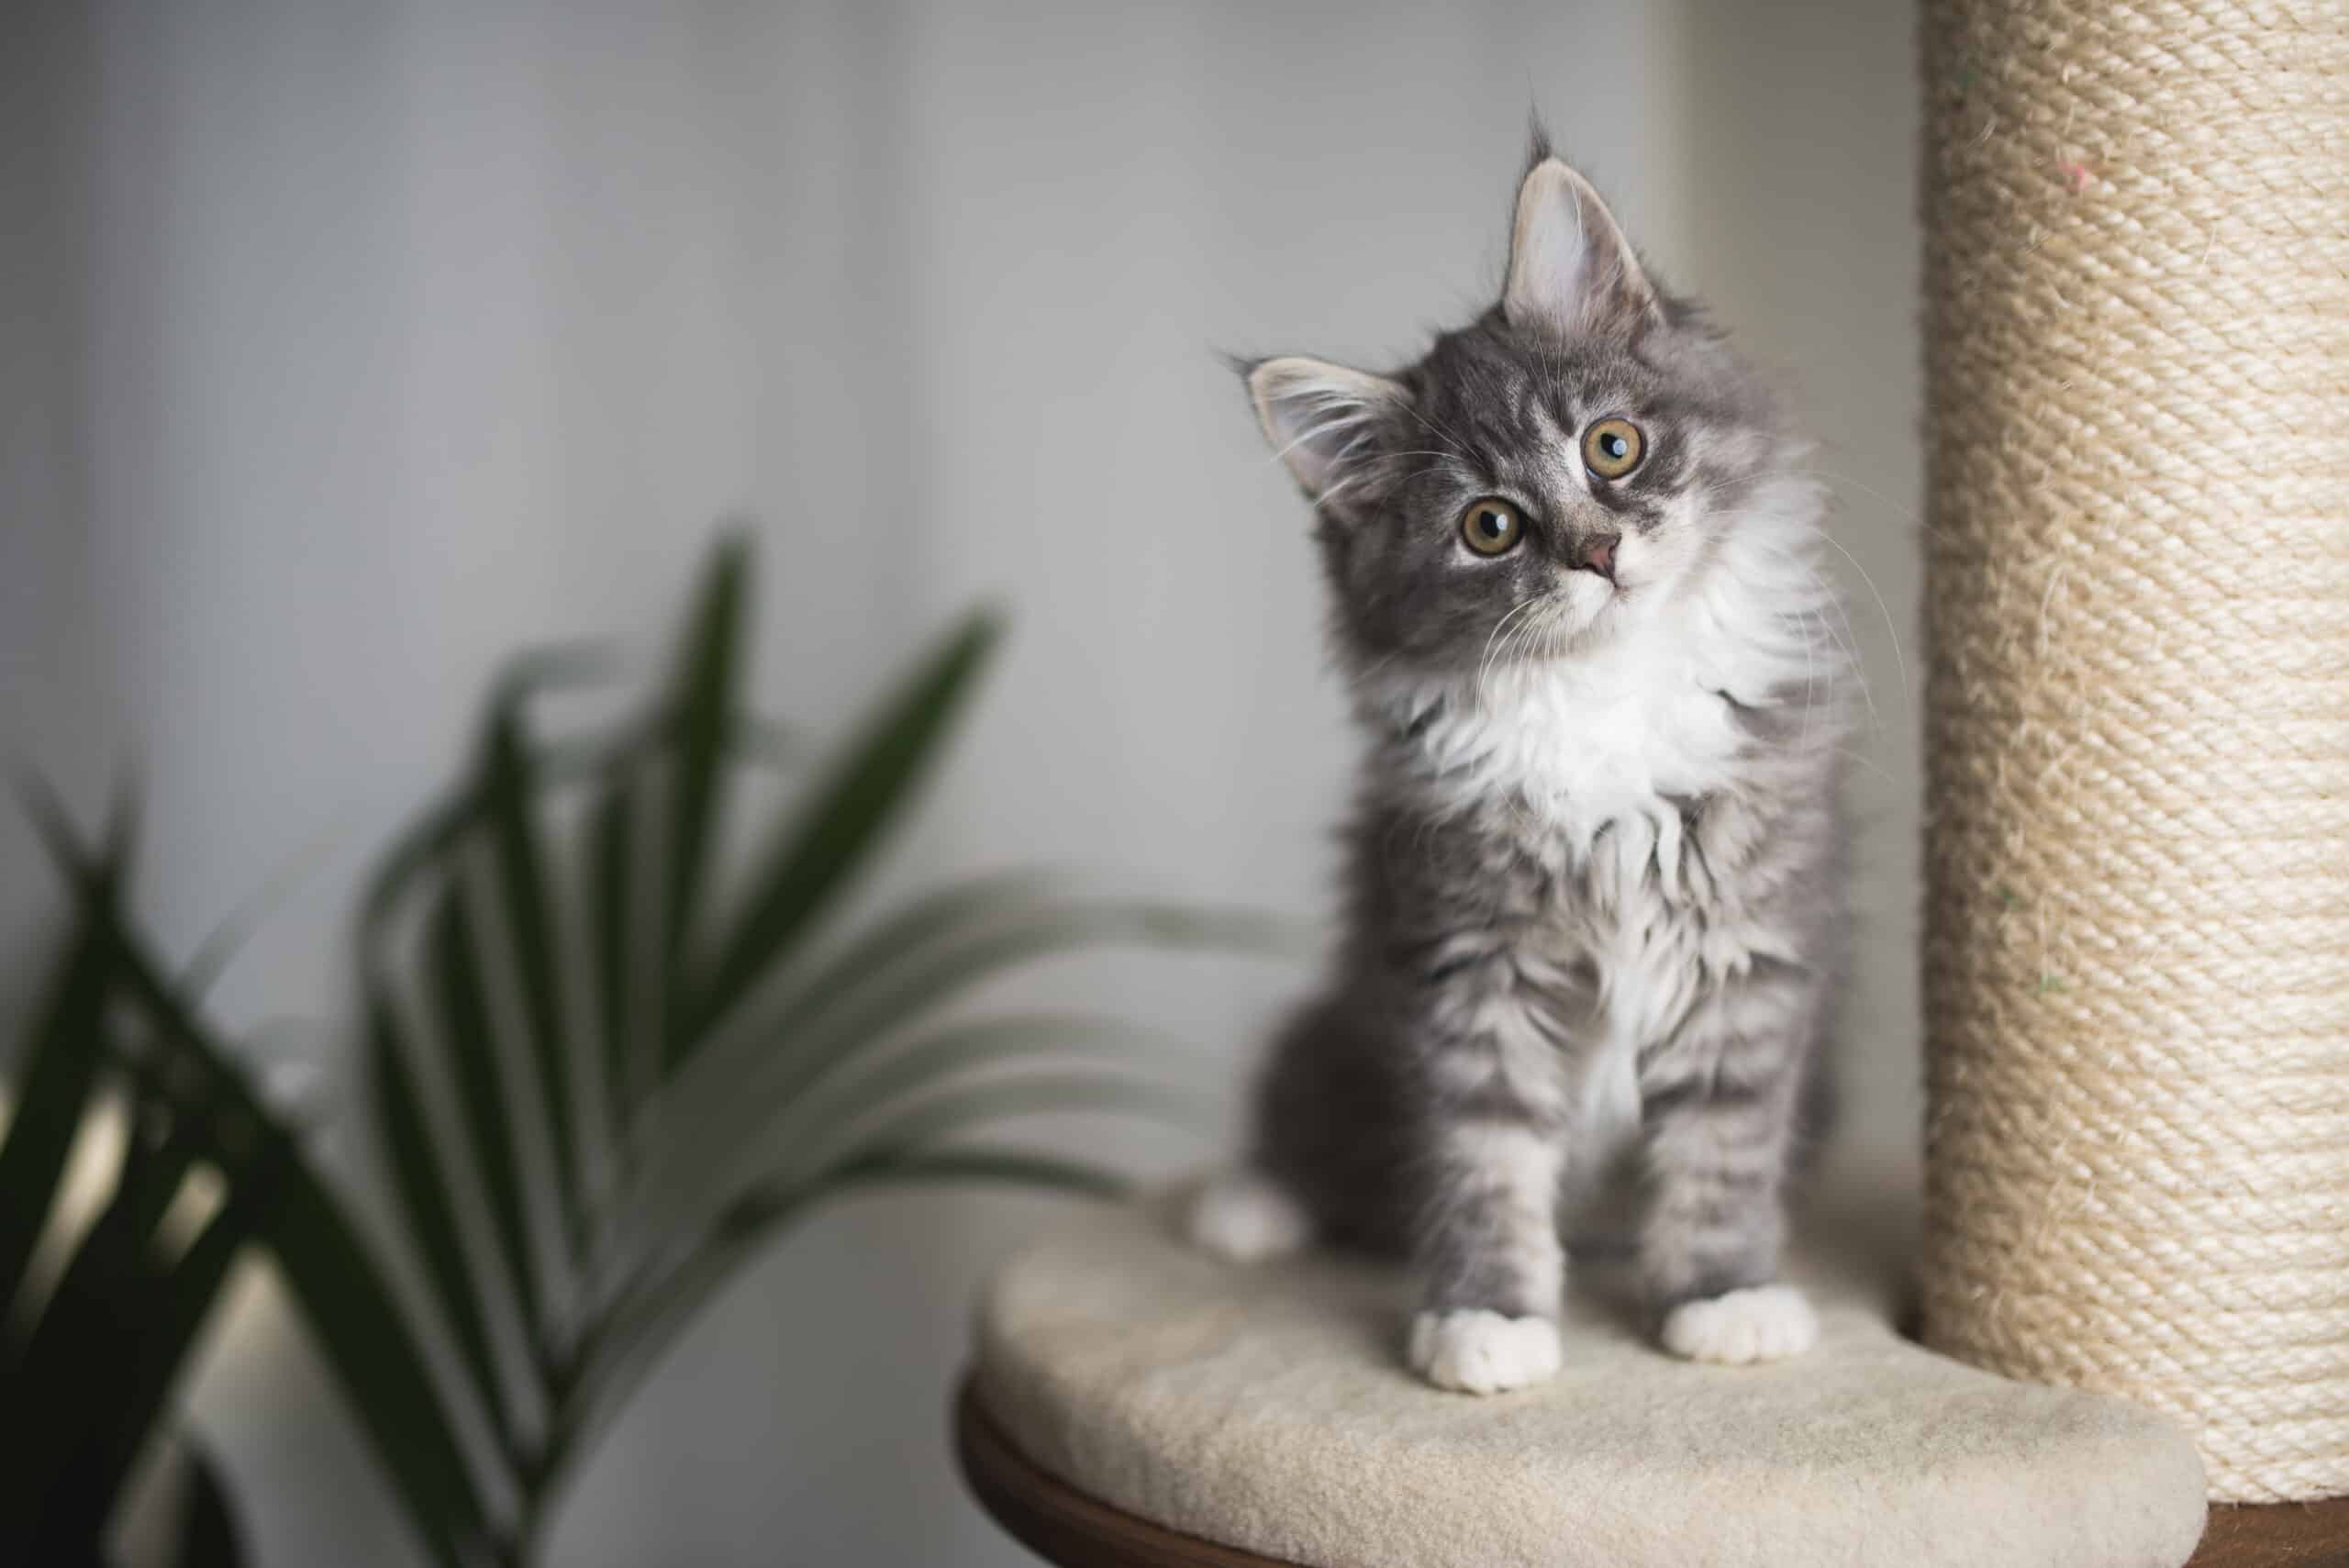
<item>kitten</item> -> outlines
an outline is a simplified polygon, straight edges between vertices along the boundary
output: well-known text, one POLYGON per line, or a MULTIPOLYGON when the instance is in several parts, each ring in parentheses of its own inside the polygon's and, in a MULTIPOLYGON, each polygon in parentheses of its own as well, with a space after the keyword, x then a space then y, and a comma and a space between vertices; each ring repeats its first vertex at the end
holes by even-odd
POLYGON ((1842 937, 1839 762, 1846 732, 1837 602, 1820 567, 1823 493, 1806 473, 1807 448, 1702 313, 1657 288, 1595 190, 1537 137, 1518 195, 1507 280, 1499 303, 1391 376, 1294 357, 1245 367, 1262 427, 1311 503, 1333 607, 1334 645, 1367 746, 1350 828, 1345 932, 1327 989, 1280 1034, 1257 1090, 1250 1167, 1203 1190, 1189 1218, 1197 1240, 1230 1257, 1264 1256, 1319 1238, 1408 1253, 1425 1275, 1408 1359, 1434 1385, 1484 1394, 1544 1380, 1560 1365, 1561 1206, 1627 1151, 1642 1197, 1632 1248, 1663 1346, 1694 1360, 1751 1362, 1800 1352, 1817 1332, 1808 1303, 1775 1280, 1787 1182, 1824 1084, 1820 1046, 1842 937))

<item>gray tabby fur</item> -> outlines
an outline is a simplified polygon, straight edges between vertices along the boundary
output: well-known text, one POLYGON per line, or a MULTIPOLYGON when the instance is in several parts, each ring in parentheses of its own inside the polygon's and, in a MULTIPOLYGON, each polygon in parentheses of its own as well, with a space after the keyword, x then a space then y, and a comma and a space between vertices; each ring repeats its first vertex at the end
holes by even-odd
POLYGON ((1823 495, 1780 408, 1700 310, 1655 288, 1602 203, 1537 137, 1521 195, 1503 301, 1385 377, 1290 358, 1244 366, 1264 424, 1310 501, 1330 597, 1332 640, 1366 744, 1345 846, 1344 935, 1326 985, 1275 1040, 1253 1104, 1252 1165, 1329 1240, 1412 1255, 1424 1272, 1428 1311, 1553 1318, 1564 1278, 1561 1214, 1623 1151, 1639 1180, 1633 1248, 1655 1311, 1770 1282, 1778 1262, 1788 1182, 1826 1095, 1820 1047, 1843 944, 1841 776, 1851 678, 1822 555, 1823 495), (1648 440, 1642 466, 1612 484, 1585 468, 1578 434, 1607 415, 1630 417, 1648 440), (1508 497, 1529 519, 1524 541, 1498 559, 1468 550, 1457 520, 1473 499, 1508 497), (1615 534, 1613 581, 1575 564, 1615 534))

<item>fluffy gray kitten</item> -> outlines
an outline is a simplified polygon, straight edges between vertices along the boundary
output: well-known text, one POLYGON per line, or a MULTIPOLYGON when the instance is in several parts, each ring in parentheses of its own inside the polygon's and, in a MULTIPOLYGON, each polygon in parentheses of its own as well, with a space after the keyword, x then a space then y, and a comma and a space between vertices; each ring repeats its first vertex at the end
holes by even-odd
POLYGON ((1544 1380, 1559 1367, 1564 1213, 1612 1165, 1636 1174, 1638 1273, 1664 1347, 1695 1360, 1751 1362, 1799 1352, 1817 1332, 1808 1303, 1775 1280, 1787 1184, 1824 1084, 1820 1040, 1842 944, 1840 764, 1846 731, 1839 605, 1820 566, 1823 496, 1772 399, 1701 313, 1656 287, 1594 189, 1539 140, 1518 195, 1507 282, 1499 303, 1404 370, 1383 376, 1301 357, 1255 362, 1246 376, 1264 431, 1310 500, 1333 606, 1334 644, 1368 745, 1349 830, 1345 932, 1327 987, 1279 1036, 1258 1089, 1249 1167, 1204 1188, 1190 1217, 1201 1244, 1245 1259, 1321 1239, 1409 1253, 1425 1277, 1408 1358, 1436 1385, 1484 1394, 1544 1380))

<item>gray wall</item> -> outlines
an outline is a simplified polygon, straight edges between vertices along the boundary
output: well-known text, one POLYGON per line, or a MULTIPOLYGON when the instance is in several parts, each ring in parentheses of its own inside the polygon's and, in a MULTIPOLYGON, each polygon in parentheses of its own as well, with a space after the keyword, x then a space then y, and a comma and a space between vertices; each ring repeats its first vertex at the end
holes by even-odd
MULTIPOLYGON (((1212 348, 1394 359, 1489 295, 1529 104, 1610 193, 1668 279, 1709 295, 1811 414, 1842 509, 1843 573, 1877 719, 1857 749, 1865 945, 1853 1011, 1856 1148, 1903 1173, 1914 1118, 1915 722, 1894 639, 1913 622, 1918 468, 1909 8, 1889 4, 1041 6, 952 3, 671 6, 189 0, 21 9, 0 73, 0 741, 83 792, 135 768, 150 802, 143 912, 173 951, 252 888, 298 868, 298 887, 222 984, 217 1005, 272 1056, 338 1058, 339 920, 368 848, 457 758, 465 710, 500 652, 524 642, 612 631, 650 648, 720 513, 758 518, 765 587, 757 680, 771 706, 821 727, 848 715, 921 636, 977 596, 1010 606, 1017 635, 920 829, 901 846, 897 882, 1004 861, 1053 859, 1140 889, 1319 914, 1347 757, 1299 510, 1212 348)), ((947 1467, 942 1413, 975 1281, 1051 1202, 939 1195, 866 1201, 817 1222, 762 1263, 686 1342, 580 1485, 556 1543, 562 1562, 1011 1562, 1024 1558, 962 1499, 947 1467)), ((247 1273, 193 1392, 198 1417, 250 1490, 264 1562, 408 1562, 398 1521, 263 1270, 247 1273)), ((1036 978, 1039 995, 1119 1005, 1199 1044, 1198 1080, 1221 1087, 1300 973, 1266 963, 1098 959, 1036 978)), ((50 900, 38 856, 14 817, 0 817, 0 952, 12 962, 50 900)), ((1204 1151, 1157 1141, 1141 1155, 1170 1169, 1204 1151)))

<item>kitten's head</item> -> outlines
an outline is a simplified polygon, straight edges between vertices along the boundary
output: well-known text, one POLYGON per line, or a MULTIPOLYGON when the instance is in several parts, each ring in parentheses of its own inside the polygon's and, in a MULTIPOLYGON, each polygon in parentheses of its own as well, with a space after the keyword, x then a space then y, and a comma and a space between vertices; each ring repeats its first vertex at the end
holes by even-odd
POLYGON ((1631 617, 1656 614, 1695 591, 1768 479, 1786 471, 1791 452, 1768 397, 1698 312, 1657 289, 1595 189, 1538 140, 1518 194, 1508 274, 1501 299, 1469 326, 1442 335, 1420 361, 1386 376, 1302 357, 1272 358, 1245 367, 1263 429, 1314 506, 1342 653, 1354 664, 1442 674, 1571 651, 1631 617))

